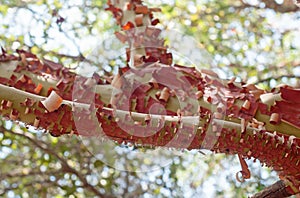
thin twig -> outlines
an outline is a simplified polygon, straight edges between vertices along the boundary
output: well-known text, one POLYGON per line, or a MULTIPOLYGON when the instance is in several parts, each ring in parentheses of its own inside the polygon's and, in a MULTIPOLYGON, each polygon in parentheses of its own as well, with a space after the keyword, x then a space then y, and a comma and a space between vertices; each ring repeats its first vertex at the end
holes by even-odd
MULTIPOLYGON (((33 135, 28 133, 22 132, 16 132, 9 130, 6 129, 1 126, 0 125, 0 129, 3 130, 8 131, 8 132, 18 136, 20 136, 25 138, 34 144, 34 145, 42 150, 47 153, 53 156, 58 159, 61 163, 63 167, 63 169, 67 172, 75 174, 83 184, 86 188, 93 192, 93 193, 99 197, 108 197, 106 194, 105 196, 97 190, 94 186, 90 185, 84 176, 82 175, 68 164, 66 160, 60 156, 52 149, 51 149, 48 147, 43 146, 35 140, 33 135)), ((48 145, 44 141, 43 144, 48 145)))
POLYGON ((295 78, 300 79, 300 76, 299 75, 289 74, 284 74, 286 75, 282 75, 275 77, 270 77, 263 79, 261 79, 254 83, 255 84, 266 82, 268 82, 273 79, 275 80, 279 80, 285 77, 288 78, 295 78))

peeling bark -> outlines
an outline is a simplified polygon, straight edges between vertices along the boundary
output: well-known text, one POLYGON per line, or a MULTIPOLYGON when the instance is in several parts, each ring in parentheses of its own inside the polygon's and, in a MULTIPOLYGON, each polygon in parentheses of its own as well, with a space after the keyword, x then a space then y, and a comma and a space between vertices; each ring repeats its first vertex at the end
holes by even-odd
POLYGON ((258 193, 251 197, 252 198, 281 198, 288 197, 292 195, 290 192, 288 192, 286 188, 288 186, 283 182, 285 181, 280 180, 270 186, 266 188, 262 191, 258 193))
MULTIPOLYGON (((242 163, 244 158, 255 158, 278 172, 285 185, 278 183, 274 188, 278 189, 276 193, 285 193, 294 194, 299 193, 300 181, 300 113, 299 90, 286 86, 275 88, 269 93, 252 85, 238 84, 232 80, 226 81, 220 80, 216 74, 205 70, 199 71, 192 68, 172 64, 172 55, 164 45, 164 41, 159 38, 160 30, 154 26, 159 22, 153 18, 152 12, 160 10, 144 6, 139 0, 127 2, 120 1, 108 1, 109 7, 121 28, 126 31, 116 33, 116 37, 125 43, 129 43, 133 48, 138 46, 138 50, 127 49, 127 67, 123 68, 118 75, 111 77, 106 76, 102 77, 95 75, 90 79, 76 74, 59 64, 46 60, 39 60, 36 55, 26 51, 18 50, 18 56, 10 55, 3 50, 0 59, 0 114, 9 119, 22 121, 30 125, 47 130, 51 135, 56 136, 67 134, 75 134, 85 136, 101 136, 115 141, 119 143, 132 143, 138 146, 145 145, 190 149, 206 148, 216 152, 231 154, 238 154, 242 163), (141 83, 138 79, 146 79, 147 83, 141 83), (134 27, 141 27, 138 32, 134 27)), ((250 173, 245 164, 243 164, 242 176, 246 179, 250 177, 250 173)), ((270 191, 275 193, 272 186, 270 191)))

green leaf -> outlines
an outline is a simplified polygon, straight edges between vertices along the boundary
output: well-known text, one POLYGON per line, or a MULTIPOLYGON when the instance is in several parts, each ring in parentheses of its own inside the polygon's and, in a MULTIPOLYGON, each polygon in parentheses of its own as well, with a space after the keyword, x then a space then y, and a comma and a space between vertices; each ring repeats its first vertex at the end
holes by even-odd
POLYGON ((0 13, 4 16, 6 16, 9 6, 4 4, 3 4, 1 5, 0 6, 0 13))

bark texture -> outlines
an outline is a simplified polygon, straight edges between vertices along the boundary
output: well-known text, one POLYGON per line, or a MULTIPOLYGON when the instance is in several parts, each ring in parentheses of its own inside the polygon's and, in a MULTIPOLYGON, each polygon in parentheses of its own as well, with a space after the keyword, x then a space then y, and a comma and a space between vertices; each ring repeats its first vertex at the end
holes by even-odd
POLYGON ((300 90, 287 86, 276 87, 269 93, 252 85, 234 83, 234 79, 227 81, 220 80, 216 73, 205 70, 198 71, 193 68, 172 64, 172 55, 164 45, 164 40, 160 38, 161 29, 154 27, 159 21, 153 17, 153 13, 160 10, 156 8, 149 8, 143 5, 141 1, 136 0, 127 2, 123 1, 108 1, 109 8, 123 31, 116 32, 116 36, 120 41, 128 44, 127 57, 127 64, 116 76, 100 76, 95 73, 91 79, 76 74, 61 65, 45 59, 39 60, 35 54, 21 50, 17 50, 18 56, 10 55, 3 50, 0 56, 0 115, 13 120, 19 120, 36 127, 44 129, 54 136, 69 134, 107 138, 122 144, 132 143, 138 146, 145 145, 189 149, 205 148, 217 152, 232 154, 239 154, 242 165, 242 180, 251 177, 243 158, 253 158, 258 159, 264 164, 279 172, 284 184, 280 181, 268 190, 264 191, 261 196, 278 195, 290 195, 299 193, 300 181, 300 118, 300 101, 300 90))

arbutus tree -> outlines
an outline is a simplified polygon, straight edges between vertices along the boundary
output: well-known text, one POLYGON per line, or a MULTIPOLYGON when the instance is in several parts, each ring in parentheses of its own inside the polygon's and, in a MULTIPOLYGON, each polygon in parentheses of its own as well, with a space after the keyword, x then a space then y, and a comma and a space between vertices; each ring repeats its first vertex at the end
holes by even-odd
POLYGON ((153 17, 153 12, 160 12, 159 8, 149 8, 140 1, 121 2, 117 1, 109 1, 107 10, 111 11, 121 29, 115 35, 121 43, 127 44, 126 53, 126 66, 121 69, 117 75, 109 76, 100 76, 96 73, 91 77, 85 77, 77 74, 57 63, 44 59, 39 59, 35 54, 22 50, 17 51, 18 55, 9 55, 2 47, 0 81, 1 115, 11 120, 20 121, 38 128, 44 129, 56 137, 66 134, 72 134, 91 138, 100 136, 121 144, 127 144, 131 143, 137 146, 148 146, 187 149, 208 149, 217 153, 238 154, 242 169, 237 175, 237 180, 242 181, 250 178, 251 174, 244 159, 249 158, 259 159, 261 163, 271 167, 279 173, 280 181, 252 197, 285 197, 299 193, 300 182, 299 131, 299 103, 300 91, 286 85, 275 87, 270 93, 250 84, 236 83, 234 78, 230 80, 220 80, 217 74, 209 70, 189 67, 182 65, 173 64, 173 55, 165 45, 159 28, 155 27, 160 21, 153 17))

